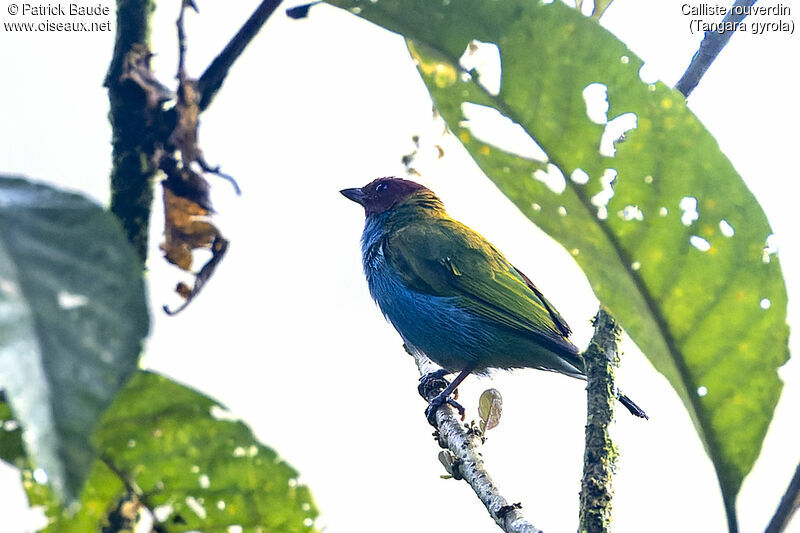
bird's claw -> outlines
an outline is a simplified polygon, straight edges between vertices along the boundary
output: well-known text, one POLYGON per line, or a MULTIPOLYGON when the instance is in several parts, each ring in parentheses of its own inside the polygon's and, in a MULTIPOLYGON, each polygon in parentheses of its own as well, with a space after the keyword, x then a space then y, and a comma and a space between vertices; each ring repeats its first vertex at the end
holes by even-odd
POLYGON ((439 369, 439 370, 426 374, 420 377, 418 388, 419 392, 425 399, 447 387, 448 383, 443 377, 449 373, 444 369, 439 369))
POLYGON ((465 408, 462 406, 452 398, 443 396, 440 394, 431 400, 425 411, 426 418, 432 426, 437 427, 436 414, 437 410, 443 405, 447 404, 456 409, 459 414, 462 421, 465 419, 465 408))

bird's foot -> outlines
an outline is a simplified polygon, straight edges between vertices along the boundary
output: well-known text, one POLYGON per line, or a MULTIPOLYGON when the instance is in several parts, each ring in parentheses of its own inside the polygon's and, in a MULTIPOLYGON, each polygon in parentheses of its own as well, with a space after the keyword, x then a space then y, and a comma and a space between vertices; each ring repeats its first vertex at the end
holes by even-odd
POLYGON ((426 417, 431 425, 435 427, 438 427, 436 420, 436 413, 439 408, 440 407, 446 404, 450 405, 458 411, 462 421, 465 419, 465 408, 453 399, 449 397, 449 395, 445 390, 429 402, 429 404, 425 411, 426 417))
POLYGON ((448 386, 449 382, 443 378, 450 372, 444 369, 439 369, 439 370, 426 374, 420 377, 418 388, 418 391, 423 398, 428 398, 442 390, 448 386))

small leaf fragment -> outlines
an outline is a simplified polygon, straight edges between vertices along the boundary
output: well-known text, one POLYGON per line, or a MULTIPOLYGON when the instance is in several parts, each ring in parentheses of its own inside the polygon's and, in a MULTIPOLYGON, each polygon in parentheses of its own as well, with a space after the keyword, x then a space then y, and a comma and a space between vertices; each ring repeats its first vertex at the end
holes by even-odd
POLYGON ((209 211, 196 202, 187 198, 176 195, 167 184, 167 182, 163 182, 163 194, 165 214, 165 240, 160 246, 168 261, 182 269, 188 271, 192 264, 192 250, 209 247, 218 233, 217 228, 206 219, 209 211))
POLYGON ((454 479, 458 480, 462 479, 459 469, 459 460, 453 453, 448 450, 439 451, 438 458, 439 460, 449 474, 439 476, 443 479, 454 479))
POLYGON ((453 469, 452 471, 454 457, 452 453, 448 451, 439 451, 438 459, 450 476, 453 474, 453 469))
POLYGON ((481 429, 484 433, 498 425, 502 414, 502 396, 496 389, 491 388, 484 391, 480 396, 478 409, 481 420, 481 429))
POLYGON ((162 182, 165 214, 165 240, 161 247, 167 260, 184 270, 190 271, 194 249, 211 248, 212 256, 195 276, 193 289, 181 281, 175 290, 184 300, 183 304, 172 310, 163 305, 164 311, 171 316, 179 312, 192 301, 212 275, 227 250, 228 242, 210 220, 213 211, 209 194, 210 186, 202 173, 211 173, 229 181, 240 195, 239 186, 232 177, 220 171, 219 166, 213 168, 206 162, 198 143, 198 130, 202 96, 197 86, 197 81, 189 78, 185 70, 185 36, 183 24, 183 8, 190 7, 197 9, 193 1, 184 0, 178 21, 179 57, 177 102, 172 110, 175 114, 175 124, 163 148, 157 151, 158 168, 167 176, 162 182), (194 171, 193 164, 199 167, 200 172, 194 171))
POLYGON ((169 180, 162 181, 165 215, 165 240, 160 246, 167 260, 184 270, 189 271, 192 264, 194 249, 211 249, 212 256, 195 276, 195 282, 192 288, 182 282, 177 285, 176 292, 186 301, 174 311, 164 307, 165 312, 171 315, 178 313, 188 305, 211 277, 227 251, 228 241, 222 237, 215 225, 208 220, 209 210, 193 200, 179 195, 172 190, 169 180))

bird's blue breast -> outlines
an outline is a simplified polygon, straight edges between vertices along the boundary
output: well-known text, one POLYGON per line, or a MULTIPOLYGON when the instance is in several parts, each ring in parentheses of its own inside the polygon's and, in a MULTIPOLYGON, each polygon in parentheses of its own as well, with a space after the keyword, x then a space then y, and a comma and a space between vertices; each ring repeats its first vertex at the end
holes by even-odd
POLYGON ((386 214, 368 215, 362 238, 362 252, 363 266, 371 295, 387 319, 399 333, 410 350, 422 352, 439 365, 452 371, 460 370, 469 364, 480 361, 494 343, 494 335, 482 320, 458 306, 455 298, 433 296, 413 290, 406 285, 397 271, 387 262, 383 248, 383 226, 386 214))

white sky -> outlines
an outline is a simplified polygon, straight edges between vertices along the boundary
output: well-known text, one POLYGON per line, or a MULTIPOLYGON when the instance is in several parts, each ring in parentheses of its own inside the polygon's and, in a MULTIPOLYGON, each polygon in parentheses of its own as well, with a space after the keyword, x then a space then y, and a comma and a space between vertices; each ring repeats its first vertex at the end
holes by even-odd
MULTIPOLYGON (((410 137, 420 133, 424 152, 441 143, 447 154, 442 160, 427 157, 422 181, 440 195, 453 215, 486 235, 535 281, 576 330, 575 343, 584 346, 591 333, 588 321, 598 306, 588 284, 567 253, 524 218, 431 118, 430 99, 406 52, 402 39, 332 7, 317 6, 309 19, 294 22, 277 12, 238 63, 211 109, 203 115, 200 137, 208 161, 236 177, 245 193, 237 198, 225 182, 212 180, 218 225, 232 243, 229 254, 201 296, 182 315, 169 319, 160 312, 180 274, 162 263, 157 248, 163 216, 155 209, 149 278, 154 325, 143 364, 212 395, 249 423, 258 436, 298 469, 316 497, 327 533, 430 531, 494 531, 491 520, 464 483, 445 479, 416 388, 417 374, 398 337, 369 300, 360 265, 361 210, 338 194, 339 188, 359 186, 380 175, 404 175, 400 157, 413 149, 410 137)), ((53 182, 107 202, 110 146, 106 95, 102 85, 114 34, 10 34, 0 31, 0 170, 53 182)), ((763 205, 778 238, 791 304, 800 301, 796 154, 800 119, 797 60, 800 55, 798 34, 736 35, 690 98, 690 106, 710 130, 763 205)), ((616 532, 725 531, 724 514, 713 471, 684 409, 667 383, 629 341, 618 378, 624 388, 652 417, 647 423, 621 413, 614 432, 621 452, 614 505, 616 532)), ((546 372, 500 373, 490 381, 471 378, 461 387, 461 398, 473 417, 479 392, 492 385, 504 395, 504 417, 481 452, 506 498, 523 503, 526 516, 546 532, 575 530, 583 446, 584 398, 582 383, 546 372)), ((673 86, 699 44, 677 0, 616 0, 602 22, 646 61, 650 74, 673 86)), ((800 370, 792 362, 780 372, 787 384, 760 458, 739 496, 741 532, 763 531, 797 463, 796 407, 800 398, 800 370)), ((259 2, 200 2, 201 15, 189 14, 189 74, 198 75, 259 2)), ((175 71, 174 3, 162 2, 154 23, 155 68, 161 80, 170 84, 175 71)), ((16 471, 0 464, 0 513, 4 532, 24 532, 23 498, 16 471)), ((795 303, 790 309, 790 326, 800 327, 795 303)), ((786 20, 799 21, 800 5, 789 1, 794 13, 786 20)), ((9 21, 5 0, 0 11, 0 22, 9 21)), ((800 533, 800 519, 789 530, 800 533)))

